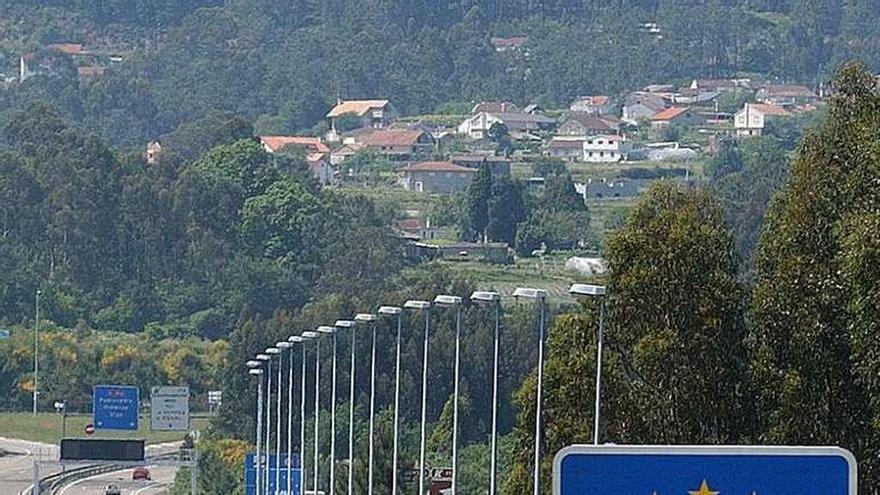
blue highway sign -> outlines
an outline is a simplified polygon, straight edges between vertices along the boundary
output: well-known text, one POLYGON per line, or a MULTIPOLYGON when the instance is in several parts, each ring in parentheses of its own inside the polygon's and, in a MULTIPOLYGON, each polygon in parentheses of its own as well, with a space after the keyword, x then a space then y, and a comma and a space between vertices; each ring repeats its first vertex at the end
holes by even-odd
MULTIPOLYGON (((269 494, 275 495, 275 485, 276 472, 279 474, 279 480, 278 495, 298 495, 299 491, 301 476, 299 461, 299 456, 294 453, 291 457, 291 494, 287 493, 287 456, 284 452, 280 458, 280 466, 276 454, 270 454, 267 460, 263 453, 263 469, 267 468, 265 464, 268 459, 269 477, 269 494)), ((256 495, 256 459, 255 454, 249 453, 246 458, 245 467, 245 495, 256 495)), ((264 475, 263 471, 260 476, 264 475)))
POLYGON ((659 446, 574 446, 565 448, 556 455, 553 468, 553 495, 612 495, 629 494, 652 495, 802 495, 806 493, 818 493, 824 495, 857 495, 857 470, 855 458, 846 450, 832 447, 659 446))
POLYGON ((139 389, 132 386, 100 385, 93 388, 93 421, 96 429, 113 430, 137 430, 139 425, 139 389))

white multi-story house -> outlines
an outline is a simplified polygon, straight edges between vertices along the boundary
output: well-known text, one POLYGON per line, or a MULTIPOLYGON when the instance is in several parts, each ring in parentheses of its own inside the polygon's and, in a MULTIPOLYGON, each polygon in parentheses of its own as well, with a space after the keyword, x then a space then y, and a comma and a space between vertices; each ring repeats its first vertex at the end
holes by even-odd
POLYGON ((773 118, 790 116, 789 112, 780 106, 764 104, 746 103, 742 109, 735 114, 734 119, 734 126, 736 130, 736 135, 741 137, 758 136, 762 135, 767 121, 773 118))
POLYGON ((583 160, 586 162, 597 163, 616 162, 625 160, 631 149, 631 145, 624 137, 613 135, 596 135, 587 137, 583 144, 583 160))

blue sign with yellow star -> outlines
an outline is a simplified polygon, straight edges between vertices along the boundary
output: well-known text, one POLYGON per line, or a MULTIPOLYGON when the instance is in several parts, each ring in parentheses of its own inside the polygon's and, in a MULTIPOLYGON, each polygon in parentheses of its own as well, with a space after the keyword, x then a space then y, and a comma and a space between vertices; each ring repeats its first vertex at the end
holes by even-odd
POLYGON ((857 495, 857 470, 855 458, 846 450, 834 447, 754 447, 732 446, 576 446, 568 447, 559 452, 554 460, 553 479, 553 495, 799 495, 809 493, 828 495, 857 495))

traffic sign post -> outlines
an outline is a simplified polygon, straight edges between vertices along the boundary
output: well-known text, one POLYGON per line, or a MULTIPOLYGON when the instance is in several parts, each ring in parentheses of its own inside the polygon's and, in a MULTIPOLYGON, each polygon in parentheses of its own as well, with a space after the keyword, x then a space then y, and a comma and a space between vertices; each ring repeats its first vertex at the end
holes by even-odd
POLYGON ((155 431, 188 431, 190 426, 189 403, 189 387, 164 386, 162 387, 153 387, 151 391, 151 429, 155 431))
POLYGON ((107 430, 138 430, 139 424, 138 408, 139 404, 139 389, 132 386, 100 385, 93 388, 93 416, 95 428, 107 430))
POLYGON ((553 467, 553 495, 618 495, 622 493, 634 493, 664 495, 799 495, 806 493, 820 493, 824 495, 857 495, 857 470, 855 458, 846 450, 834 447, 761 447, 739 446, 570 446, 557 453, 553 467))

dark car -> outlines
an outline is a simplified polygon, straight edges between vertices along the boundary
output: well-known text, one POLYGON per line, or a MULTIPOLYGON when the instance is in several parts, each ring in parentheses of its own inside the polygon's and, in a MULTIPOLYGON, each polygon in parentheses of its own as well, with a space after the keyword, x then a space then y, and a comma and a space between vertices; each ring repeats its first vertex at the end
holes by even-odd
POLYGON ((144 467, 138 467, 134 469, 132 476, 132 480, 151 480, 151 475, 148 469, 144 467))
POLYGON ((104 495, 121 495, 121 492, 117 485, 111 484, 106 487, 106 488, 104 492, 104 495))

